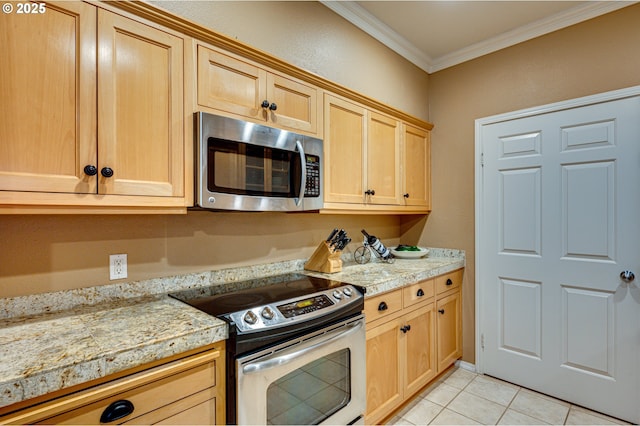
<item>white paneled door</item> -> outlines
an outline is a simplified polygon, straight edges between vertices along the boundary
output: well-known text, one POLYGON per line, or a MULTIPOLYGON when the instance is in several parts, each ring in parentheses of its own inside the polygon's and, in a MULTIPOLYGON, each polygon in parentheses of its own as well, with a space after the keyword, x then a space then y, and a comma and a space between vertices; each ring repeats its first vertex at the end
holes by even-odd
POLYGON ((625 270, 640 274, 640 92, 636 89, 630 93, 622 91, 610 96, 584 98, 581 103, 575 101, 477 121, 477 145, 483 154, 476 187, 478 194, 477 227, 479 370, 485 373, 634 423, 640 422, 640 275, 633 282, 625 270))

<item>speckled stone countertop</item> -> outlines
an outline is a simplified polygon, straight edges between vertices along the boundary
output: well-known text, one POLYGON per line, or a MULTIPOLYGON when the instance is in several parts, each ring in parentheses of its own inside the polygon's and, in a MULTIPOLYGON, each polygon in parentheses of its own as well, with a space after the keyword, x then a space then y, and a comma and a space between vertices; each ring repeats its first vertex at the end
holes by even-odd
MULTIPOLYGON (((303 271, 305 259, 249 267, 235 268, 132 282, 111 284, 89 288, 10 298, 0 298, 0 408, 184 352, 226 339, 229 335, 226 323, 167 296, 171 292, 201 287, 216 286, 220 293, 241 289, 245 280, 257 279, 257 285, 269 285, 268 277, 279 274, 303 271)), ((465 267, 464 251, 432 249, 427 258, 406 260, 398 259, 391 265, 376 259, 365 265, 352 263, 352 255, 345 253, 343 271, 332 274, 307 273, 367 287, 366 297, 465 267)))
POLYGON ((358 285, 366 288, 365 297, 369 297, 453 271, 465 267, 465 255, 463 251, 443 249, 430 249, 429 256, 417 259, 395 259, 393 263, 387 263, 377 259, 365 264, 357 264, 351 259, 344 260, 342 271, 330 274, 306 272, 310 275, 325 277, 351 284, 358 285))

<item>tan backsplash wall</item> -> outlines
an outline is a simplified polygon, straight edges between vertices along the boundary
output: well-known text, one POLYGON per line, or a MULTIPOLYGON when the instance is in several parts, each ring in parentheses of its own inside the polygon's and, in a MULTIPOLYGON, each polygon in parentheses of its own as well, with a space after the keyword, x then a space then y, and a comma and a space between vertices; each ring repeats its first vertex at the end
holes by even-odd
POLYGON ((421 70, 318 2, 312 1, 166 1, 149 1, 155 5, 264 51, 295 65, 413 115, 424 120, 428 120, 428 74, 421 70))
POLYGON ((475 317, 474 208, 474 127, 476 119, 506 112, 584 96, 640 84, 640 56, 637 51, 640 44, 640 5, 635 5, 436 73, 430 76, 429 90, 431 119, 435 125, 432 135, 432 169, 433 211, 424 227, 418 220, 418 227, 409 219, 403 220, 402 235, 414 235, 424 229, 419 241, 423 244, 439 247, 453 247, 466 250, 467 264, 463 287, 463 360, 474 362, 475 317))
POLYGON ((268 263, 285 260, 307 258, 334 227, 344 228, 354 240, 344 252, 351 252, 363 242, 360 232, 362 228, 390 243, 398 244, 399 222, 398 217, 378 216, 324 215, 313 213, 230 213, 195 211, 183 216, 88 216, 1 216, 0 221, 0 234, 2 238, 0 253, 0 298, 101 285, 113 282, 130 281, 209 270, 268 263), (109 281, 109 254, 127 253, 128 257, 128 280, 109 281))

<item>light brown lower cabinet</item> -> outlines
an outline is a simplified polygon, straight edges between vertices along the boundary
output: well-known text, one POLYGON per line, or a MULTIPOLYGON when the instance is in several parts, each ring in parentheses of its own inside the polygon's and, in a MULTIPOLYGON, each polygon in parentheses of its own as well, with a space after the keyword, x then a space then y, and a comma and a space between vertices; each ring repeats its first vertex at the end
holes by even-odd
POLYGON ((0 424, 83 424, 87 425, 110 424, 225 424, 225 353, 224 342, 219 342, 213 349, 140 371, 136 373, 44 402, 0 418, 0 424))
POLYGON ((366 424, 378 424, 392 414, 394 410, 412 397, 461 356, 461 305, 460 288, 463 269, 370 298, 365 300, 365 313, 367 320, 367 357, 367 407, 365 419, 366 424))

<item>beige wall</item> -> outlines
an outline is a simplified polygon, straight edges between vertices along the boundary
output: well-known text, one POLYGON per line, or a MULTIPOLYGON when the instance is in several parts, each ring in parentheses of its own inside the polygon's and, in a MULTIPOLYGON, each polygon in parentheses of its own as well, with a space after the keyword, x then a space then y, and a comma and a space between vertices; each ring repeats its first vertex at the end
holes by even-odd
POLYGON ((0 234, 3 238, 0 253, 0 298, 109 284, 108 254, 128 253, 128 279, 119 281, 130 281, 224 268, 268 263, 284 260, 307 258, 334 227, 344 228, 355 241, 346 248, 349 253, 360 244, 360 229, 364 228, 388 242, 398 244, 399 218, 389 216, 320 215, 315 213, 233 213, 194 211, 184 215, 138 216, 88 216, 0 216, 0 234))
POLYGON ((428 121, 427 83, 429 75, 401 57, 318 2, 310 1, 162 1, 151 3, 252 46, 269 53, 274 56, 420 118, 428 121))
MULTIPOLYGON (((640 85, 640 5, 635 5, 436 73, 430 76, 429 89, 431 120, 435 125, 432 135, 432 160, 433 213, 429 217, 420 243, 433 246, 463 248, 467 254, 467 266, 463 289, 463 338, 464 360, 471 362, 475 361, 474 298, 475 294, 474 233, 474 121, 482 117, 636 85, 640 85)), ((411 223, 403 223, 403 233, 412 233, 411 223)))

